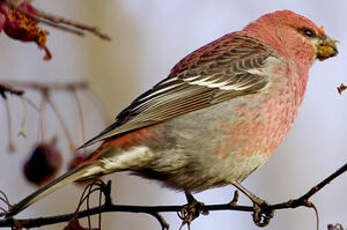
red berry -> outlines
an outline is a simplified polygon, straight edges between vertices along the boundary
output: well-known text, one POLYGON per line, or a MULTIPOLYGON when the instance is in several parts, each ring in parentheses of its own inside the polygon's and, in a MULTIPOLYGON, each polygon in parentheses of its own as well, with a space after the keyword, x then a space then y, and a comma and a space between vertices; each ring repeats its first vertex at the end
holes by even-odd
POLYGON ((46 143, 39 143, 34 149, 30 157, 27 161, 24 166, 24 174, 27 180, 32 183, 36 185, 41 185, 49 181, 54 178, 58 171, 61 167, 62 163, 62 157, 60 152, 55 148, 54 144, 46 143))

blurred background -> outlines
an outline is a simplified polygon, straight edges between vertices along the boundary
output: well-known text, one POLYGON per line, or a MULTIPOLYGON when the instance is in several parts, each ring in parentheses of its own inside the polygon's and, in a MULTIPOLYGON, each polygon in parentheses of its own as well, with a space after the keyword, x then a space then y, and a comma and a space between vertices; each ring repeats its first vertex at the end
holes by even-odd
MULTIPOLYGON (((347 83, 346 73, 347 47, 346 17, 347 1, 303 0, 265 0, 261 1, 203 0, 197 1, 177 0, 173 1, 151 0, 69 0, 51 1, 37 0, 32 4, 47 11, 89 24, 96 25, 112 37, 112 42, 105 42, 91 35, 82 38, 49 28, 48 46, 54 57, 49 63, 42 60, 43 52, 38 50, 36 44, 26 44, 9 39, 4 33, 0 37, 0 81, 13 80, 45 82, 68 82, 87 79, 92 89, 105 105, 108 117, 112 118, 141 93, 166 76, 173 65, 187 54, 227 33, 240 29, 263 14, 280 9, 290 9, 311 19, 318 25, 324 25, 326 33, 339 40, 339 56, 324 62, 315 63, 311 71, 305 99, 294 126, 284 142, 276 151, 271 160, 245 180, 243 185, 271 204, 300 196, 347 161, 346 138, 347 93, 338 96, 336 88, 342 82, 347 83)), ((25 126, 26 138, 17 137, 24 111, 21 100, 10 96, 9 101, 12 114, 13 134, 17 152, 13 154, 8 152, 7 123, 4 106, 1 99, 0 126, 2 130, 0 141, 0 189, 6 192, 12 202, 16 202, 36 189, 25 180, 22 173, 23 164, 31 152, 37 140, 39 114, 29 107, 25 126)), ((106 177, 113 182, 112 197, 117 204, 141 205, 172 205, 185 203, 184 194, 161 188, 157 183, 120 173, 106 177)), ((326 229, 327 224, 340 223, 347 227, 346 203, 346 175, 342 175, 312 198, 319 211, 321 229, 326 229)), ((18 217, 35 217, 73 212, 77 205, 82 188, 74 185, 69 185, 27 209, 18 217)), ((226 211, 218 211, 199 218, 192 223, 192 229, 259 229, 253 223, 250 213, 226 211)), ((312 209, 301 208, 293 210, 277 211, 266 229, 315 229, 315 217, 312 209)), ((142 214, 120 213, 103 214, 102 229, 160 229, 160 225, 152 217, 142 214)), ((82 144, 78 113, 70 94, 57 92, 51 96, 59 108, 77 145, 82 144)), ((80 91, 81 101, 86 122, 87 138, 92 137, 106 126, 98 108, 80 91)), ((49 108, 46 113, 47 125, 44 139, 48 141, 54 136, 58 136, 57 147, 63 152, 65 164, 72 157, 66 140, 54 114, 49 108)), ((210 190, 196 195, 198 200, 208 204, 230 202, 235 188, 228 186, 223 188, 210 190)), ((178 229, 181 222, 175 213, 163 213, 173 229, 178 229)), ((28 91, 26 95, 39 104, 40 97, 37 92, 28 91)), ((62 229, 65 224, 47 226, 42 229, 62 229)), ((241 195, 240 204, 252 204, 241 195)), ((59 173, 66 171, 65 166, 59 173)))

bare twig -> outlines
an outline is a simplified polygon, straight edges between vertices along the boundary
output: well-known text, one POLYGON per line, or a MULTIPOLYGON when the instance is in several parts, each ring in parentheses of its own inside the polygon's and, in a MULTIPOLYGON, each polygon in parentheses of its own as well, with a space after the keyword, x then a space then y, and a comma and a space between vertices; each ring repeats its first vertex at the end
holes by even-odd
POLYGON ((327 227, 328 230, 344 230, 343 226, 340 224, 334 224, 336 225, 329 224, 327 227))
POLYGON ((75 101, 79 116, 81 132, 81 137, 82 143, 84 143, 86 142, 86 138, 85 125, 84 117, 82 109, 82 106, 78 96, 77 92, 75 88, 74 87, 71 91, 75 101))
POLYGON ((268 208, 273 210, 280 209, 292 208, 296 208, 300 206, 304 206, 308 207, 307 206, 306 200, 307 202, 311 197, 312 196, 328 184, 336 178, 342 174, 347 171, 347 164, 344 164, 343 166, 326 178, 318 184, 310 189, 309 191, 300 197, 296 199, 281 203, 273 205, 269 205, 268 208))
POLYGON ((236 206, 239 198, 239 195, 238 190, 235 190, 233 199, 231 200, 230 205, 232 206, 236 206))
POLYGON ((160 223, 162 230, 164 230, 169 229, 169 225, 163 217, 163 216, 156 212, 154 213, 149 214, 151 215, 160 223))
POLYGON ((72 27, 77 28, 84 31, 87 31, 95 35, 104 40, 110 41, 112 39, 106 34, 101 32, 97 27, 84 24, 74 21, 55 15, 47 13, 41 10, 37 10, 38 14, 43 18, 56 24, 62 24, 67 25, 72 27))
POLYGON ((63 130, 65 136, 69 143, 70 150, 73 151, 71 152, 75 151, 75 146, 73 142, 72 137, 69 130, 68 129, 67 125, 66 125, 64 120, 58 108, 55 104, 51 99, 49 96, 47 99, 47 103, 49 104, 57 118, 63 130))
MULTIPOLYGON (((80 90, 84 89, 88 89, 88 83, 85 81, 72 82, 64 83, 56 83, 58 82, 52 83, 44 83, 34 82, 26 81, 28 82, 22 81, 16 81, 8 80, 10 81, 6 81, 0 82, 0 86, 3 85, 12 85, 17 87, 35 90, 39 90, 40 91, 44 89, 60 91, 70 91, 71 89, 72 88, 80 90)), ((22 95, 25 92, 23 91, 22 95)), ((0 93, 1 92, 1 88, 0 89, 0 93)))
POLYGON ((22 119, 20 127, 21 127, 19 133, 18 131, 18 136, 26 137, 25 131, 25 127, 27 116, 27 109, 26 100, 25 102, 24 98, 22 98, 23 108, 24 112, 23 113, 22 119))
POLYGON ((319 223, 320 223, 319 219, 319 215, 317 207, 311 202, 309 200, 308 203, 309 201, 308 205, 311 206, 312 209, 314 210, 316 219, 316 230, 319 230, 319 223))
POLYGON ((13 141, 12 134, 12 125, 11 112, 10 107, 8 101, 9 100, 5 100, 4 102, 5 104, 7 120, 8 136, 8 151, 12 153, 16 151, 16 149, 15 145, 13 141))
MULTIPOLYGON (((45 132, 46 110, 47 99, 48 95, 45 95, 46 96, 42 96, 39 108, 39 124, 38 137, 38 141, 42 143, 45 136, 45 132)), ((43 92, 42 95, 44 95, 45 94, 43 92)), ((45 93, 48 94, 48 92, 45 93)))
MULTIPOLYGON (((14 219, 12 218, 0 220, 0 227, 6 227, 21 226, 26 228, 30 228, 70 221, 74 217, 81 218, 106 212, 125 212, 142 213, 150 215, 156 218, 161 224, 163 229, 167 227, 166 222, 162 221, 162 217, 158 214, 162 212, 176 212, 181 211, 184 206, 180 205, 170 206, 138 206, 116 205, 112 203, 110 194, 111 186, 110 182, 101 189, 105 196, 105 204, 101 206, 78 212, 78 214, 74 213, 62 215, 29 219, 14 219)), ((307 200, 319 191, 337 177, 344 173, 347 169, 347 163, 340 168, 315 186, 299 198, 285 202, 266 206, 265 209, 270 210, 276 210, 289 208, 306 207, 313 208, 312 203, 307 200)), ((205 205, 200 207, 201 211, 208 211, 229 210, 253 212, 254 208, 250 206, 235 205, 235 202, 230 202, 225 204, 205 205)))
POLYGON ((17 8, 21 13, 28 15, 35 20, 47 25, 65 32, 68 32, 82 37, 85 36, 85 33, 82 31, 72 28, 62 25, 57 24, 53 22, 40 18, 40 17, 33 14, 23 9, 17 8))
POLYGON ((3 99, 7 99, 7 93, 18 96, 22 96, 24 93, 24 91, 22 90, 17 89, 12 86, 9 84, 4 83, 0 83, 0 95, 3 99))

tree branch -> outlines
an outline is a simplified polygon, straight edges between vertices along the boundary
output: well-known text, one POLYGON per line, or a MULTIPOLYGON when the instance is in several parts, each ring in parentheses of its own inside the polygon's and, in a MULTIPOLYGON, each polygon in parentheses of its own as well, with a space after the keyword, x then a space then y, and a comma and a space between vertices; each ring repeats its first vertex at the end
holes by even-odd
MULTIPOLYGON (((160 223, 163 229, 167 229, 168 225, 159 213, 166 212, 180 212, 184 207, 183 205, 165 206, 143 206, 121 205, 113 205, 110 195, 111 185, 110 182, 101 189, 105 196, 105 203, 104 205, 75 213, 53 216, 28 219, 16 219, 12 218, 0 220, 0 227, 12 227, 19 226, 27 228, 30 228, 70 221, 73 217, 81 218, 107 212, 123 212, 142 213, 150 215, 156 218, 160 223)), ((315 186, 311 188, 308 192, 296 199, 290 200, 289 201, 262 207, 264 211, 272 211, 281 209, 302 207, 312 207, 312 204, 309 200, 310 198, 328 184, 347 170, 347 163, 315 186)), ((225 204, 221 204, 205 205, 200 207, 200 212, 226 210, 254 212, 254 208, 250 206, 237 205, 234 197, 233 201, 225 204)))
POLYGON ((17 90, 11 86, 41 91, 43 90, 47 90, 66 91, 88 89, 88 84, 86 81, 82 81, 63 83, 53 82, 55 83, 42 83, 31 81, 15 81, 11 80, 5 81, 7 80, 3 81, 0 81, 0 93, 1 91, 1 86, 7 87, 7 91, 11 93, 15 92, 17 95, 19 91, 22 95, 25 91, 17 90))
MULTIPOLYGON (((112 212, 122 212, 141 213, 148 214, 154 216, 161 212, 176 212, 180 211, 183 207, 183 205, 169 206, 142 206, 120 205, 112 205, 105 204, 105 205, 87 210, 80 211, 77 215, 78 218, 81 218, 101 213, 112 212)), ((0 220, 0 227, 23 226, 21 227, 30 228, 37 227, 59 223, 64 222, 71 220, 75 215, 75 213, 71 213, 69 214, 46 217, 27 219, 17 219, 9 218, 11 219, 0 220)), ((253 207, 245 206, 231 206, 228 202, 227 204, 209 205, 204 206, 200 209, 207 211, 208 210, 212 211, 223 210, 228 210, 249 211, 249 212, 253 211, 253 207)))
POLYGON ((17 89, 10 85, 5 83, 0 83, 0 95, 3 99, 7 99, 7 95, 6 95, 7 93, 12 94, 17 96, 21 96, 25 93, 23 92, 25 91, 17 89))
POLYGON ((270 205, 269 208, 273 210, 278 209, 292 208, 296 208, 300 206, 304 206, 309 207, 307 203, 307 201, 315 194, 332 181, 336 178, 342 174, 347 171, 347 163, 341 167, 329 176, 320 182, 320 183, 313 187, 306 193, 300 197, 296 199, 281 203, 273 205, 270 205))

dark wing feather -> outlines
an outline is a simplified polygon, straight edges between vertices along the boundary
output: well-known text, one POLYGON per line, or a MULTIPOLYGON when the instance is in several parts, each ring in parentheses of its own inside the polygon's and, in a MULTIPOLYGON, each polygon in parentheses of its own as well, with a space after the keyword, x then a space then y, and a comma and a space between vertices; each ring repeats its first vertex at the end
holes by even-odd
POLYGON ((104 130, 97 136, 86 143, 82 147, 90 145, 98 141, 144 127, 151 125, 194 111, 234 98, 238 96, 257 93, 260 90, 267 84, 266 76, 259 74, 254 74, 252 70, 261 69, 264 65, 265 60, 270 56, 274 56, 270 49, 260 42, 250 38, 241 37, 234 34, 229 34, 203 47, 189 55, 180 62, 173 68, 169 77, 160 82, 152 88, 137 98, 125 109, 117 116, 114 124, 104 130))

